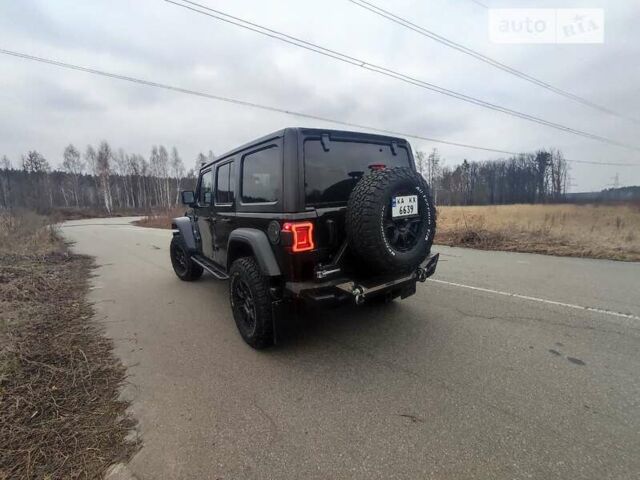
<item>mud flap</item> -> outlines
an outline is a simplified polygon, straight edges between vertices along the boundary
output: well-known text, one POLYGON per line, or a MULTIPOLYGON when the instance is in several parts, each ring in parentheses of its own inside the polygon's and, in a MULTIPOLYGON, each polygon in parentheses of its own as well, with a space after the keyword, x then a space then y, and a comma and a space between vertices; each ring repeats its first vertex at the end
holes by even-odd
POLYGON ((404 299, 415 294, 416 292, 416 281, 412 281, 408 286, 403 287, 400 293, 400 299, 404 299))
POLYGON ((276 300, 272 302, 272 315, 273 345, 277 344, 278 335, 278 331, 282 326, 282 324, 285 319, 285 312, 286 310, 282 300, 276 300))

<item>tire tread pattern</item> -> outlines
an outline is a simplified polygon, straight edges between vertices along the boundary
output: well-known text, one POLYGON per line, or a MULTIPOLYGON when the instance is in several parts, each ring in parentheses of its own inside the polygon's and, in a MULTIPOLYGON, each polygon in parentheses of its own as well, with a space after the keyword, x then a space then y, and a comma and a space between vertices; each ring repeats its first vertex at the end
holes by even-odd
POLYGON ((389 272, 414 268, 429 254, 435 233, 435 208, 431 198, 429 186, 422 175, 409 168, 395 168, 376 171, 364 176, 353 189, 348 202, 346 227, 349 240, 352 251, 364 262, 380 272, 389 272), (418 262, 414 265, 399 265, 398 259, 389 254, 384 246, 381 233, 380 217, 383 199, 390 186, 404 180, 414 182, 423 190, 427 199, 427 206, 429 213, 431 233, 427 239, 425 251, 418 262))
POLYGON ((239 331, 245 341, 254 348, 261 349, 271 346, 273 343, 273 317, 271 300, 268 281, 263 275, 257 262, 253 257, 242 257, 235 260, 230 268, 229 296, 234 318, 239 331), (233 306, 231 289, 234 275, 241 275, 247 283, 252 293, 256 311, 256 327, 254 333, 250 335, 243 331, 237 317, 238 314, 233 306))
MULTIPOLYGON (((187 268, 185 273, 179 273, 174 266, 174 271, 179 278, 184 281, 194 281, 200 278, 203 273, 203 268, 191 259, 184 241, 180 235, 174 235, 172 238, 170 248, 170 253, 174 247, 178 247, 182 249, 187 259, 187 268)), ((174 261, 172 257, 172 266, 174 261)))

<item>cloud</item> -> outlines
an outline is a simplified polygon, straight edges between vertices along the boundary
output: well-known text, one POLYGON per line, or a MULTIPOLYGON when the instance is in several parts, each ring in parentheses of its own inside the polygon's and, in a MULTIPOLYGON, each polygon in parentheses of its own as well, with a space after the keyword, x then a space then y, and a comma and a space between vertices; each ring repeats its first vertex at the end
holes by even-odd
MULTIPOLYGON (((2 48, 17 50, 154 81, 356 123, 516 151, 548 147, 561 148, 568 158, 598 161, 640 162, 638 154, 584 139, 473 106, 278 42, 157 0, 92 2, 30 0, 0 4, 0 28, 3 33, 2 48)), ((37 148, 55 164, 70 141, 83 148, 106 137, 115 147, 147 154, 152 144, 176 145, 188 164, 199 152, 212 149, 218 154, 273 130, 292 125, 328 127, 332 125, 121 82, 2 56, 0 60, 0 153, 15 159, 29 149, 37 148)), ((279 2, 200 0, 207 5, 378 64, 394 68, 430 82, 538 116, 631 143, 637 143, 637 125, 594 111, 499 71, 341 0, 330 0, 321 4, 283 0, 279 2)), ((640 31, 634 27, 640 8, 636 2, 603 2, 607 22, 604 45, 494 45, 487 42, 486 11, 469 2, 376 0, 384 8, 562 88, 629 115, 640 111, 639 80, 640 31)), ((625 184, 640 183, 640 168, 631 169, 574 165, 572 175, 579 191, 604 187, 618 170, 625 184)), ((414 150, 438 147, 448 164, 492 158, 488 153, 413 140, 414 150)))

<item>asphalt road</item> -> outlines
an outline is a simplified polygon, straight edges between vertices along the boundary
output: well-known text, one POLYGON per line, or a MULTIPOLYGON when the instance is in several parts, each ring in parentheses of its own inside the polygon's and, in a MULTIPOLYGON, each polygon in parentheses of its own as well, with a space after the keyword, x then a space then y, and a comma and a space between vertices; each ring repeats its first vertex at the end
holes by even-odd
POLYGON ((273 349, 257 352, 245 345, 236 330, 227 300, 227 284, 206 276, 196 283, 182 283, 173 274, 167 253, 171 232, 130 226, 125 218, 67 222, 62 230, 77 252, 95 256, 98 266, 90 295, 119 355, 130 370, 129 384, 122 394, 131 399, 144 446, 127 467, 135 478, 385 479, 400 478, 473 479, 634 479, 640 476, 640 264, 437 247, 442 259, 433 281, 420 285, 416 296, 385 306, 310 312, 288 331, 284 340, 273 349))

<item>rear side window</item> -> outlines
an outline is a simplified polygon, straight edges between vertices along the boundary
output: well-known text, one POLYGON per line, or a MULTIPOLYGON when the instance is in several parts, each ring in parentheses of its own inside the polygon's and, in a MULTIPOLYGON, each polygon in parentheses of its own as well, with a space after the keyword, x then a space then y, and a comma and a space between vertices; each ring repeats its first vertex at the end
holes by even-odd
POLYGON ((409 156, 406 148, 398 146, 394 155, 390 144, 383 144, 348 141, 340 141, 332 140, 326 144, 327 151, 323 146, 320 140, 310 140, 304 141, 305 183, 306 204, 310 206, 345 204, 352 190, 359 179, 370 172, 372 165, 383 165, 387 168, 406 167, 410 165, 409 156))
POLYGON ((215 204, 229 204, 233 203, 234 193, 234 174, 233 163, 230 162, 217 167, 216 181, 215 200, 215 204))
POLYGON ((199 196, 199 205, 209 205, 211 204, 213 188, 213 172, 210 170, 203 173, 201 178, 199 196))
POLYGON ((269 203, 278 201, 281 188, 281 181, 282 171, 280 150, 276 145, 245 155, 242 161, 242 171, 241 194, 243 203, 269 203))

